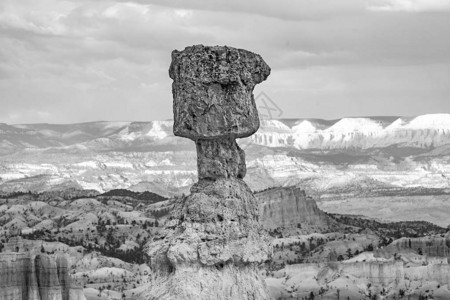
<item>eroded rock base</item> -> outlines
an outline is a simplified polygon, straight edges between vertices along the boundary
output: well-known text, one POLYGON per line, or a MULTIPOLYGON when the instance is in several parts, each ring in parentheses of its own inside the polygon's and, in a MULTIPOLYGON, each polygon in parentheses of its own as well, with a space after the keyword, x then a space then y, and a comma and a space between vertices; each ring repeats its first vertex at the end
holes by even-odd
POLYGON ((147 294, 145 299, 156 300, 156 299, 177 300, 187 299, 206 300, 214 299, 221 300, 265 300, 271 299, 264 281, 260 276, 257 269, 253 267, 237 267, 232 264, 227 264, 223 268, 209 267, 192 268, 186 267, 177 268, 174 273, 167 277, 162 277, 155 279, 151 289, 147 294))
POLYGON ((148 253, 151 259, 151 266, 156 276, 145 299, 270 299, 264 282, 258 274, 258 265, 270 259, 272 252, 272 248, 269 237, 258 221, 259 214, 257 201, 249 188, 241 179, 234 178, 226 179, 222 178, 214 181, 202 180, 191 188, 192 194, 181 199, 174 210, 174 214, 167 224, 165 230, 150 244, 148 253))

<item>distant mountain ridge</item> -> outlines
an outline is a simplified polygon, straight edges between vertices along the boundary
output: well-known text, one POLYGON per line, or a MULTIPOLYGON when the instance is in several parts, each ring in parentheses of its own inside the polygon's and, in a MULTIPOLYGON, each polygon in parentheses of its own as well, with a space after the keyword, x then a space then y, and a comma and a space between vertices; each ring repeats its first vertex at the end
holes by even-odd
POLYGON ((397 118, 345 118, 335 121, 311 120, 303 119, 295 121, 271 120, 263 121, 261 128, 252 138, 252 142, 272 147, 292 146, 298 149, 366 149, 392 146, 426 148, 442 146, 450 143, 450 114, 435 114, 408 118, 401 117, 397 118))
MULTIPOLYGON (((248 142, 259 145, 271 147, 291 147, 299 149, 365 149, 394 146, 403 147, 430 148, 442 146, 450 143, 450 114, 432 114, 413 117, 381 117, 347 118, 335 120, 307 119, 294 119, 262 120, 260 129, 255 135, 248 139, 244 139, 243 143, 248 142)), ((95 122, 72 124, 24 124, 16 125, 0 124, 0 154, 6 154, 27 149, 49 149, 68 148, 80 150, 131 151, 160 151, 185 149, 193 149, 190 142, 173 136, 171 120, 166 121, 132 122, 95 122)))
MULTIPOLYGON (((450 114, 436 114, 414 117, 398 117, 346 118, 338 120, 298 119, 261 120, 261 127, 251 138, 239 139, 238 143, 246 151, 247 173, 245 180, 254 191, 281 186, 297 186, 318 199, 318 205, 360 197, 385 197, 415 195, 444 195, 450 193, 450 114)), ((40 192, 52 190, 79 189, 95 190, 101 193, 114 189, 128 189, 138 192, 150 191, 168 197, 188 192, 197 177, 195 143, 187 139, 175 137, 172 132, 172 120, 143 122, 97 122, 58 125, 50 124, 28 124, 14 125, 0 124, 0 192, 7 193, 26 191, 40 192)), ((442 209, 435 212, 433 207, 427 220, 441 220, 442 209)))

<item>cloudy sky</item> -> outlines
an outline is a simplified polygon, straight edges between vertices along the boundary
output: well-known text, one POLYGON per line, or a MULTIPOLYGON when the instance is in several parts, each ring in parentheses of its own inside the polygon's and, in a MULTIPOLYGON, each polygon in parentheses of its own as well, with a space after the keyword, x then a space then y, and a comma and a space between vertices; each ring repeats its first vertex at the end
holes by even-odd
POLYGON ((245 0, 192 0, 138 0, 134 1, 82 0, 0 0, 0 122, 13 123, 68 123, 101 120, 151 120, 172 118, 171 80, 168 76, 171 50, 195 44, 235 46, 259 53, 272 68, 272 73, 267 81, 257 86, 255 95, 264 92, 282 109, 284 118, 338 118, 346 116, 411 115, 440 112, 450 113, 450 0, 245 0))

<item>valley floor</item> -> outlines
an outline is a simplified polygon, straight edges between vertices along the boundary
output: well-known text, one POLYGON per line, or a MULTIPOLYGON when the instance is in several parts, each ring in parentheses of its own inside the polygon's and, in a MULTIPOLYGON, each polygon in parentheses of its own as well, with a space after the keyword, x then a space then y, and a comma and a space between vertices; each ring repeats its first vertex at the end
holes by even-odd
POLYGON ((406 221, 427 221, 438 225, 442 227, 446 227, 450 225, 450 195, 410 195, 406 196, 390 196, 368 197, 358 197, 343 199, 328 199, 317 201, 318 208, 330 213, 359 215, 387 222, 406 221))

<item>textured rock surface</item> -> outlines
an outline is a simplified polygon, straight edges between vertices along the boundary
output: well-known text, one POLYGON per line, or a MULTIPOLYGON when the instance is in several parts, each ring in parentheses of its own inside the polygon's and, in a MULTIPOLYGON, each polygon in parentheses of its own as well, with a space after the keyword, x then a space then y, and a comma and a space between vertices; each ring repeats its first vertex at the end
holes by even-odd
POLYGON ((225 139, 223 140, 199 140, 196 142, 197 148, 197 155, 198 175, 199 179, 213 179, 222 177, 227 178, 244 178, 246 173, 245 154, 243 150, 239 148, 239 147, 234 139, 225 139))
POLYGON ((245 183, 239 179, 228 179, 222 178, 215 181, 201 181, 191 188, 192 194, 180 200, 173 215, 160 239, 151 243, 149 252, 152 268, 157 275, 152 285, 152 289, 146 296, 150 299, 269 299, 266 287, 258 273, 257 266, 270 258, 272 251, 270 240, 258 221, 258 205, 254 196, 245 183))
POLYGON ((366 262, 348 263, 344 263, 339 265, 339 269, 344 273, 360 278, 369 278, 372 283, 384 285, 393 284, 397 285, 401 283, 405 276, 405 274, 403 262, 395 261, 391 261, 387 262, 366 262))
POLYGON ((448 233, 446 237, 440 237, 432 236, 428 237, 410 238, 402 238, 394 241, 383 249, 379 249, 374 253, 378 257, 383 257, 387 258, 391 257, 395 253, 399 253, 407 251, 411 251, 425 255, 431 257, 445 257, 450 258, 450 245, 448 233))
POLYGON ((189 299, 250 299, 259 300, 270 299, 268 295, 267 288, 263 280, 258 275, 258 270, 254 267, 243 268, 232 265, 227 265, 222 268, 210 267, 194 268, 184 267, 178 268, 168 277, 161 277, 155 280, 151 292, 145 297, 148 299, 166 299, 171 300, 180 299, 178 300, 189 299))
POLYGON ((174 81, 172 87, 174 102, 174 134, 195 140, 199 139, 229 137, 238 138, 250 136, 259 128, 259 119, 254 99, 252 93, 255 85, 265 80, 270 75, 270 69, 259 55, 245 50, 222 46, 211 46, 195 45, 180 52, 176 50, 172 52, 172 63, 170 67, 169 74, 174 81))
POLYGON ((172 266, 186 265, 211 266, 222 266, 229 263, 237 265, 244 265, 249 263, 265 261, 270 254, 270 249, 268 237, 264 233, 258 221, 258 206, 255 198, 250 190, 242 180, 236 179, 220 179, 215 181, 206 181, 198 183, 191 188, 192 194, 183 199, 177 206, 173 216, 169 222, 168 229, 175 230, 170 234, 176 237, 176 245, 170 245, 166 254, 172 266))
POLYGON ((67 265, 67 261, 62 255, 55 258, 47 255, 35 255, 28 253, 0 253, 0 300, 85 300, 82 289, 71 286, 67 265))
MULTIPOLYGON (((409 288, 413 289, 417 287, 419 282, 425 283, 432 282, 436 284, 445 285, 450 284, 450 264, 432 264, 425 266, 417 265, 413 266, 407 265, 400 261, 390 261, 382 262, 372 261, 370 262, 351 262, 337 263, 315 264, 301 264, 287 265, 284 269, 289 277, 293 278, 292 282, 287 281, 287 284, 293 283, 298 284, 295 280, 297 274, 311 274, 318 279, 318 281, 324 284, 329 283, 339 277, 344 278, 350 276, 366 280, 364 286, 369 282, 374 285, 386 286, 395 286, 405 290, 409 288)), ((393 299, 388 297, 387 299, 393 299)))
MULTIPOLYGON (((303 190, 293 187, 280 187, 260 192, 255 194, 260 206, 260 218, 264 227, 268 230, 280 229, 284 231, 283 229, 293 231, 297 230, 300 233, 304 234, 329 230, 333 227, 337 226, 336 222, 318 208, 316 202, 312 198, 307 196, 303 190)), ((289 234, 295 234, 295 232, 289 232, 289 234)))
POLYGON ((173 79, 174 113, 174 134, 195 140, 197 147, 197 159, 199 182, 192 187, 190 195, 181 199, 175 206, 173 215, 162 232, 149 246, 150 263, 155 277, 148 290, 141 297, 149 299, 240 299, 270 299, 268 290, 258 271, 258 265, 270 259, 272 252, 270 240, 259 221, 259 207, 256 199, 247 185, 242 179, 246 172, 244 151, 238 147, 234 138, 249 136, 259 128, 258 116, 252 93, 255 84, 265 80, 271 71, 259 55, 243 50, 226 47, 207 47, 201 46, 187 47, 183 52, 173 51, 170 72, 173 79))

